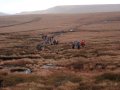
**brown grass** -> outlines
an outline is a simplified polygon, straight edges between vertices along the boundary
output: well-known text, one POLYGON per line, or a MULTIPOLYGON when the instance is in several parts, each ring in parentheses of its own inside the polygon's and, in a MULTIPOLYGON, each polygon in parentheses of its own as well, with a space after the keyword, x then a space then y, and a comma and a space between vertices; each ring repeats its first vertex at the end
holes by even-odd
POLYGON ((120 37, 119 38, 120 32, 120 21, 115 18, 120 16, 119 12, 115 13, 103 13, 89 14, 67 15, 36 15, 10 16, 0 17, 0 56, 0 66, 1 64, 0 73, 0 77, 3 81, 3 87, 13 90, 70 90, 120 90, 119 77, 118 73, 120 69, 120 47, 119 43, 120 37), (36 50, 36 45, 40 43, 42 39, 41 36, 41 32, 49 35, 53 34, 57 40, 61 41, 57 46, 53 46, 47 45, 44 51, 40 51, 36 50), (32 68, 33 71, 32 74, 16 74, 14 73, 10 74, 9 72, 10 66, 15 68, 19 66, 22 67, 27 67, 32 68), (78 41, 85 40, 87 45, 79 50, 75 49, 71 49, 71 44, 70 42, 76 40, 80 40, 78 41), (46 64, 52 64, 57 68, 50 68, 46 69, 40 68, 46 64), (27 22, 35 19, 39 19, 37 21, 27 22), (72 29, 76 32, 70 32, 69 29, 72 29), (106 73, 109 71, 114 71, 110 73, 106 73), (5 20, 5 23, 1 22, 5 20), (25 24, 19 24, 23 22, 25 24), (2 27, 6 25, 8 27, 2 27), (10 24, 15 24, 11 26, 10 24))

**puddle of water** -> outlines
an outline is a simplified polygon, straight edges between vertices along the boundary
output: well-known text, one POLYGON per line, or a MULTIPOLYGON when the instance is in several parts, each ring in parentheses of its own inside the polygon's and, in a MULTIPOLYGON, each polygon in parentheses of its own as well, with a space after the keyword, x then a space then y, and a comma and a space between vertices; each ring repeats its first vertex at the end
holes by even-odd
POLYGON ((52 64, 46 64, 40 67, 43 69, 59 69, 64 67, 52 64))
POLYGON ((25 74, 29 74, 33 72, 29 69, 28 69, 24 71, 25 74))
POLYGON ((58 67, 59 66, 57 66, 53 64, 46 64, 44 65, 40 68, 47 69, 54 69, 58 67))
POLYGON ((53 69, 57 67, 56 65, 50 64, 45 64, 47 65, 44 65, 40 68, 47 69, 53 69))
POLYGON ((32 72, 33 71, 29 69, 25 69, 20 68, 16 69, 11 69, 10 71, 13 73, 18 73, 31 74, 32 72))

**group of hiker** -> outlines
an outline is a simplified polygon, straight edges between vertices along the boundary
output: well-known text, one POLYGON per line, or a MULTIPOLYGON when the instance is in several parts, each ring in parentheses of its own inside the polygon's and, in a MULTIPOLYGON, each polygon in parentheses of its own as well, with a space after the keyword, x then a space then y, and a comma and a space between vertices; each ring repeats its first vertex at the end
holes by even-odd
POLYGON ((59 43, 58 40, 55 39, 54 36, 42 35, 42 42, 41 40, 40 44, 38 44, 36 48, 38 49, 36 50, 44 50, 45 46, 48 45, 57 45, 59 43))
POLYGON ((57 45, 58 44, 58 40, 55 39, 54 36, 52 36, 42 35, 43 42, 46 44, 53 45, 57 45))
MULTIPOLYGON (((42 38, 42 42, 41 40, 40 44, 38 44, 36 48, 38 49, 36 50, 44 50, 45 46, 50 45, 58 45, 59 44, 58 39, 57 41, 53 35, 49 36, 51 35, 47 36, 49 35, 44 35, 43 33, 42 38)), ((80 49, 81 47, 85 47, 85 41, 83 40, 79 41, 73 41, 71 45, 72 49, 80 49)))
POLYGON ((81 41, 76 41, 72 42, 72 49, 76 49, 74 48, 80 49, 81 47, 85 47, 85 41, 83 40, 81 41))

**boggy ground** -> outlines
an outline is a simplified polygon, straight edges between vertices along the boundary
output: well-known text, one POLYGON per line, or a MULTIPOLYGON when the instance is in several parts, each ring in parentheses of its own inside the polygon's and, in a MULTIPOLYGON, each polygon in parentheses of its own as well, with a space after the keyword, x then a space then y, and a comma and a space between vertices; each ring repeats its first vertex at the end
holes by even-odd
MULTIPOLYGON (((1 90, 119 90, 120 88, 120 32, 120 27, 119 29, 120 22, 118 16, 120 15, 118 14, 113 14, 109 15, 103 14, 101 16, 92 17, 92 15, 81 16, 80 18, 84 17, 80 23, 78 19, 77 20, 72 16, 72 20, 76 20, 77 26, 73 26, 68 27, 63 30, 56 31, 56 30, 46 32, 40 31, 36 31, 14 32, 10 33, 10 32, 6 33, 6 32, 0 34, 0 82, 1 90), (39 52, 36 48, 36 45, 42 41, 41 32, 49 35, 55 35, 55 38, 59 40, 60 43, 57 45, 46 45, 45 50, 39 52), (86 46, 78 50, 76 49, 71 49, 71 42, 75 40, 82 40, 82 39, 86 41, 86 46), (33 72, 26 73, 25 71, 29 69, 33 72), (88 23, 83 25, 81 27, 81 23, 88 23), (101 19, 97 21, 96 20, 98 17, 101 19), (90 21, 95 21, 93 22, 90 25, 90 21), (70 31, 71 27, 74 32, 70 31), (105 17, 109 16, 109 20, 105 17), (115 25, 118 24, 118 27, 115 25)), ((2 27, 3 30, 7 27, 2 27)), ((56 21, 58 20, 56 16, 56 21)), ((19 25, 15 27, 20 27, 19 25)), ((64 16, 62 15, 63 20, 64 16)), ((7 28, 8 29, 9 25, 7 28)))

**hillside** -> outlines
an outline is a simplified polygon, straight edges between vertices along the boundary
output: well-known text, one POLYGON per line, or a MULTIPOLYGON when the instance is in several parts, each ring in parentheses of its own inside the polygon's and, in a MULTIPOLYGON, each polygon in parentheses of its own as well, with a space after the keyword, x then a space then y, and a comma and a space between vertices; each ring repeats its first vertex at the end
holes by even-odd
POLYGON ((116 12, 120 11, 119 7, 120 9, 120 4, 108 4, 110 5, 107 4, 105 5, 70 5, 58 6, 50 8, 46 10, 40 11, 25 12, 19 13, 22 14, 58 14, 62 13, 69 14, 84 13, 88 13, 103 12, 116 12))

